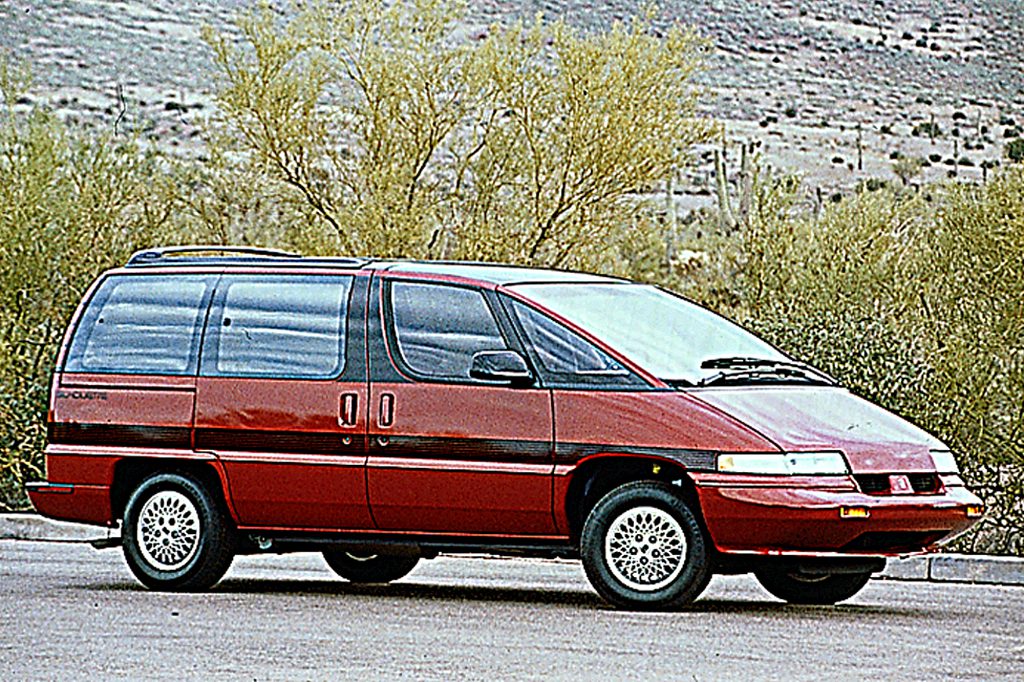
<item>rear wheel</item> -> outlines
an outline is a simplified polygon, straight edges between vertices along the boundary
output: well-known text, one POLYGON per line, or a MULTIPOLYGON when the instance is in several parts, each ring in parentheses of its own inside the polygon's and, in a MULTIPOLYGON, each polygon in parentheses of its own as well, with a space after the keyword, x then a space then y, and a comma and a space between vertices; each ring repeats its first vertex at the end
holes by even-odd
POLYGON ((702 593, 710 578, 708 554, 702 530, 694 514, 674 488, 659 482, 642 481, 623 485, 611 491, 592 509, 585 523, 581 538, 581 557, 589 580, 600 595, 616 606, 633 609, 671 609, 689 604, 702 593))
POLYGON ((160 590, 193 591, 207 589, 219 581, 231 564, 234 553, 234 534, 219 504, 201 481, 183 473, 163 473, 146 478, 132 494, 125 508, 122 540, 125 559, 134 575, 146 586, 160 590))
POLYGON ((345 550, 332 550, 323 552, 324 559, 333 571, 341 577, 353 583, 387 583, 402 578, 412 571, 419 561, 419 557, 392 556, 367 553, 352 552, 345 550))
POLYGON ((864 572, 818 575, 801 573, 795 570, 779 568, 769 568, 756 571, 755 576, 762 586, 774 596, 793 604, 822 605, 831 605, 851 598, 863 589, 870 580, 871 572, 864 572))

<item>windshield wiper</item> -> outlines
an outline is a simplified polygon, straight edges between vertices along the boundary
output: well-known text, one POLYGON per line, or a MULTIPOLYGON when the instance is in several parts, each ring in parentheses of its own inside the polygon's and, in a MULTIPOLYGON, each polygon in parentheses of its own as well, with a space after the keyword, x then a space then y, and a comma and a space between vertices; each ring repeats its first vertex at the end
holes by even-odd
POLYGON ((747 357, 735 356, 733 357, 722 357, 704 360, 700 365, 702 369, 724 369, 779 366, 804 366, 794 362, 752 357, 747 357))
POLYGON ((793 361, 748 357, 724 357, 706 360, 701 363, 701 369, 718 369, 727 370, 697 382, 701 387, 717 383, 740 381, 784 381, 788 379, 798 379, 810 383, 826 385, 833 385, 837 383, 831 376, 807 364, 793 361))

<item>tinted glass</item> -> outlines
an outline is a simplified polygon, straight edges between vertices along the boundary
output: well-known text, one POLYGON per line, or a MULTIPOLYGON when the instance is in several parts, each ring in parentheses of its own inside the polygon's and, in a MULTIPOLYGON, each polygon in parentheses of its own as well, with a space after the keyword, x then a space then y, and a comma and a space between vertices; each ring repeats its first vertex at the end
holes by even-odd
POLYGON ((200 276, 115 276, 107 279, 98 288, 80 322, 71 344, 65 370, 75 372, 126 373, 180 375, 194 373, 198 339, 206 306, 206 295, 213 278, 200 276))
POLYGON ((609 355, 558 322, 517 301, 512 301, 512 308, 544 370, 553 374, 570 375, 583 382, 632 382, 632 374, 609 355))
POLYGON ((738 326, 704 308, 651 286, 611 283, 607 284, 537 284, 517 285, 513 288, 578 326, 661 379, 696 382, 719 370, 701 369, 701 363, 708 359, 734 356, 781 360, 788 359, 770 345, 738 326))
POLYGON ((468 379, 474 353, 485 350, 501 350, 507 348, 496 321, 482 293, 475 290, 443 285, 397 282, 391 285, 391 304, 395 335, 402 360, 415 373, 428 377, 456 379, 468 379))
POLYGON ((218 289, 217 300, 207 344, 213 346, 204 360, 202 374, 210 376, 286 377, 291 378, 333 378, 342 372, 344 361, 346 317, 352 279, 348 277, 320 276, 250 278, 226 276, 218 289))

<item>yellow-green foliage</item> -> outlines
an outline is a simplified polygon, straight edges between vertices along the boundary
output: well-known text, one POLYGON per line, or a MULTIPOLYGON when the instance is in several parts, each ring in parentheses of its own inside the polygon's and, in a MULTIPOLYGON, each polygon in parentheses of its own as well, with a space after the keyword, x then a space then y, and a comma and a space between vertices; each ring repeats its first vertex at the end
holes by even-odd
POLYGON ((88 135, 71 130, 40 109, 18 116, 13 106, 28 81, 27 75, 5 60, 0 60, 0 86, 3 98, 0 111, 0 379, 0 505, 8 506, 22 502, 21 484, 26 477, 39 477, 47 391, 56 348, 69 316, 87 286, 99 271, 121 260, 137 246, 167 239, 162 231, 171 207, 152 186, 158 171, 156 159, 140 152, 135 144, 103 134, 88 135))
POLYGON ((593 265, 625 240, 639 205, 635 194, 663 179, 681 164, 689 146, 710 136, 712 124, 695 116, 695 90, 689 78, 699 64, 703 44, 693 33, 677 28, 655 38, 646 20, 584 37, 562 23, 531 22, 492 28, 475 42, 454 35, 463 8, 457 3, 433 0, 405 3, 359 0, 342 5, 318 3, 283 22, 269 8, 241 19, 242 45, 208 30, 223 84, 219 98, 228 132, 266 176, 292 188, 327 228, 324 240, 338 251, 385 256, 450 257, 552 265, 593 265))
POLYGON ((1024 229, 1024 169, 1012 168, 982 186, 958 185, 930 189, 931 195, 880 192, 858 194, 826 210, 819 218, 797 217, 752 224, 742 245, 748 259, 741 284, 744 314, 779 336, 791 350, 814 357, 860 392, 894 408, 930 428, 973 461, 1024 462, 1024 229))

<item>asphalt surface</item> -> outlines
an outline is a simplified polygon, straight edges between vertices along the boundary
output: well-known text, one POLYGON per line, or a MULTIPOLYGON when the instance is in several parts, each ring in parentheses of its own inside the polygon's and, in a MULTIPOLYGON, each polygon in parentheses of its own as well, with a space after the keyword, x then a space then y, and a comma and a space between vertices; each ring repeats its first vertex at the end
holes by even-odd
POLYGON ((98 551, 79 543, 0 540, 0 679, 238 679, 494 679, 855 680, 973 680, 1024 679, 1024 587, 874 580, 860 595, 839 607, 792 607, 771 598, 749 577, 718 577, 690 610, 679 613, 633 613, 610 610, 590 588, 578 563, 447 556, 421 564, 410 576, 389 586, 357 586, 335 579, 318 555, 239 557, 224 581, 210 593, 168 594, 145 591, 130 575, 118 549, 98 551))

